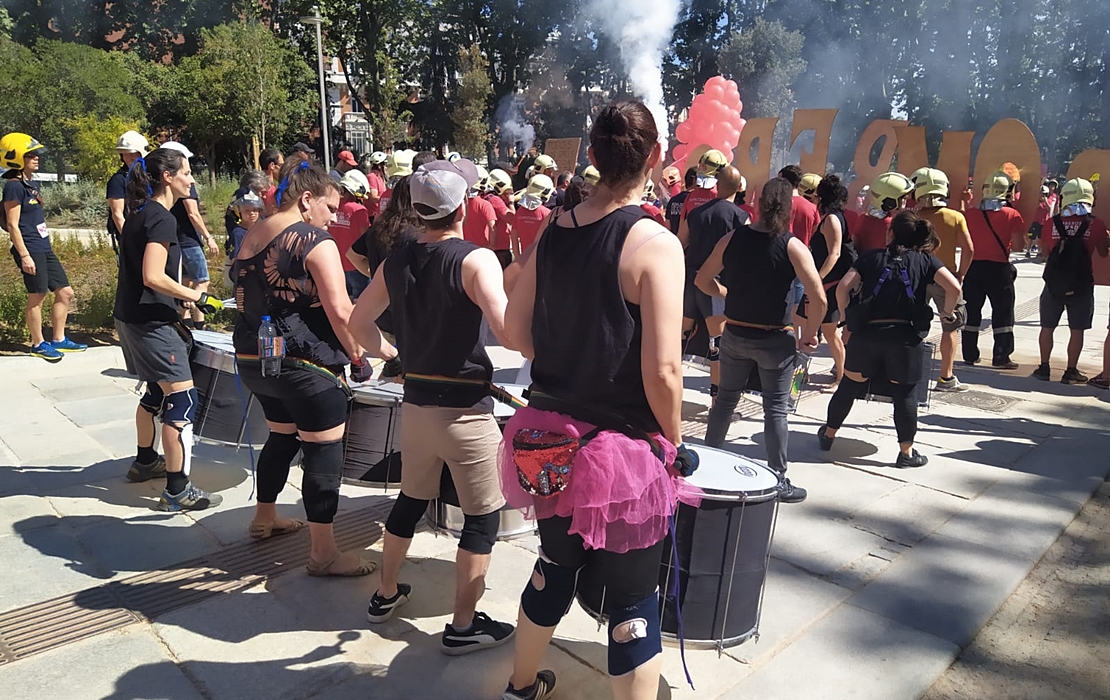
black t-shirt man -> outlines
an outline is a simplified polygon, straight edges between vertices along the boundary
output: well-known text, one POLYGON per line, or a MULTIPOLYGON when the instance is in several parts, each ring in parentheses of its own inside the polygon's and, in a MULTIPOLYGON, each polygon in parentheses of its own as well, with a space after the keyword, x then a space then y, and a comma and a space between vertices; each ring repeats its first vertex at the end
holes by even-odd
MULTIPOLYGON (((110 178, 106 187, 106 200, 116 200, 126 200, 126 188, 128 169, 125 165, 119 168, 110 178)), ((121 233, 117 228, 114 220, 110 211, 109 212, 107 222, 107 230, 109 235, 112 240, 118 240, 121 233)), ((126 205, 124 211, 124 217, 126 221, 126 205)))
POLYGON ((126 219, 120 247, 118 284, 114 312, 115 318, 126 323, 174 322, 180 317, 177 303, 174 298, 146 287, 143 283, 142 265, 147 244, 151 242, 169 244, 165 273, 174 280, 181 281, 181 252, 178 237, 178 222, 158 201, 150 200, 137 212, 133 213, 126 219))
POLYGON ((667 205, 665 215, 672 233, 677 235, 680 227, 683 205, 689 193, 688 191, 684 190, 673 196, 669 201, 667 205))
POLYGON ((706 261, 722 237, 750 223, 750 216, 730 200, 718 198, 692 210, 687 217, 687 224, 689 231, 689 239, 685 254, 687 269, 695 274, 706 261))
MULTIPOLYGON (((202 247, 200 235, 196 230, 188 216, 185 206, 185 199, 179 199, 170 211, 176 220, 177 231, 179 243, 182 248, 202 247)), ((199 197, 195 185, 192 185, 188 199, 199 201, 199 197)))

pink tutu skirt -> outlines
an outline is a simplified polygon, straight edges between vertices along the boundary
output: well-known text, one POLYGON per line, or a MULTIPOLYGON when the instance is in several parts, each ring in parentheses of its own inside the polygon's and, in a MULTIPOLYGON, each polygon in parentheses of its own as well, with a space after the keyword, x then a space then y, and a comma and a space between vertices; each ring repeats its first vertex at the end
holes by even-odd
MULTIPOLYGON (((676 509, 679 498, 678 478, 655 456, 646 442, 612 431, 603 431, 578 451, 573 462, 568 487, 562 492, 547 498, 533 496, 521 488, 513 458, 512 437, 521 429, 547 430, 579 438, 596 427, 563 414, 525 407, 518 410, 505 427, 500 460, 503 493, 510 506, 524 510, 529 518, 567 517, 571 519, 570 533, 582 537, 586 548, 620 553, 650 547, 669 533, 669 519, 676 509)), ((661 448, 667 465, 673 464, 677 449, 661 435, 653 438, 661 448)), ((682 500, 697 505, 696 495, 683 488, 682 500)))

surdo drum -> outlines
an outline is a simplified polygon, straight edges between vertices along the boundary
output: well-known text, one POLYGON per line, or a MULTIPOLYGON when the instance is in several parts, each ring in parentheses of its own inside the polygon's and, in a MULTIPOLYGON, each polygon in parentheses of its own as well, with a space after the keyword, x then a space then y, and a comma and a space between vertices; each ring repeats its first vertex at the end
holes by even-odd
MULTIPOLYGON (((664 640, 677 642, 679 634, 678 612, 681 616, 685 644, 695 648, 725 649, 757 636, 770 548, 775 525, 781 476, 763 464, 723 450, 696 446, 701 466, 686 482, 704 492, 699 508, 680 503, 675 520, 675 536, 666 538, 658 582, 663 603, 661 628, 664 640), (671 592, 677 588, 677 600, 671 592), (677 556, 672 545, 677 542, 677 556)), ((577 599, 586 612, 599 621, 608 620, 604 588, 597 571, 587 566, 580 575, 577 599)))
MULTIPOLYGON (((440 485, 440 497, 430 502, 426 512, 426 519, 431 528, 438 533, 448 533, 456 538, 461 535, 465 517, 460 507, 459 500, 449 469, 444 464, 440 485)), ((497 536, 499 540, 511 539, 531 534, 536 530, 535 521, 525 519, 522 512, 507 505, 500 511, 500 520, 497 536)), ((502 430, 516 411, 513 407, 494 401, 494 416, 502 430)), ((527 386, 518 384, 506 384, 502 387, 517 398, 522 398, 527 386)))
POLYGON ((402 463, 400 448, 401 407, 403 396, 403 384, 391 381, 374 382, 352 388, 353 399, 344 438, 344 456, 343 477, 346 482, 364 486, 400 486, 402 463))
POLYGON ((250 444, 260 445, 264 443, 269 433, 262 408, 251 392, 238 380, 233 342, 230 335, 210 331, 194 330, 192 334, 193 342, 190 364, 193 381, 199 398, 194 427, 196 437, 206 442, 238 447, 250 444))

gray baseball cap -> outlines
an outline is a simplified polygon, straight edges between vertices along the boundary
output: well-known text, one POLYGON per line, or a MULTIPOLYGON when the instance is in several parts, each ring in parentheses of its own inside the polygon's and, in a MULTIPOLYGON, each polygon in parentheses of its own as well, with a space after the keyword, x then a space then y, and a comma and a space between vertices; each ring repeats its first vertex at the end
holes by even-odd
POLYGON ((413 207, 421 218, 430 221, 442 219, 452 214, 467 201, 467 192, 476 185, 480 178, 479 172, 472 161, 461 159, 453 162, 442 160, 433 161, 422 166, 409 178, 410 191, 413 207))

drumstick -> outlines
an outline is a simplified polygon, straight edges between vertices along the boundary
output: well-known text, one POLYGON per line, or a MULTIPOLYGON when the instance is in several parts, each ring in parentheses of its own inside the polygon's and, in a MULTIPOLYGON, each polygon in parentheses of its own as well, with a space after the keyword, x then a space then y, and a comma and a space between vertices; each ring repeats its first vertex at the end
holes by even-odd
POLYGON ((492 397, 497 400, 516 409, 527 407, 528 403, 512 394, 506 389, 490 382, 489 386, 489 390, 492 397))

